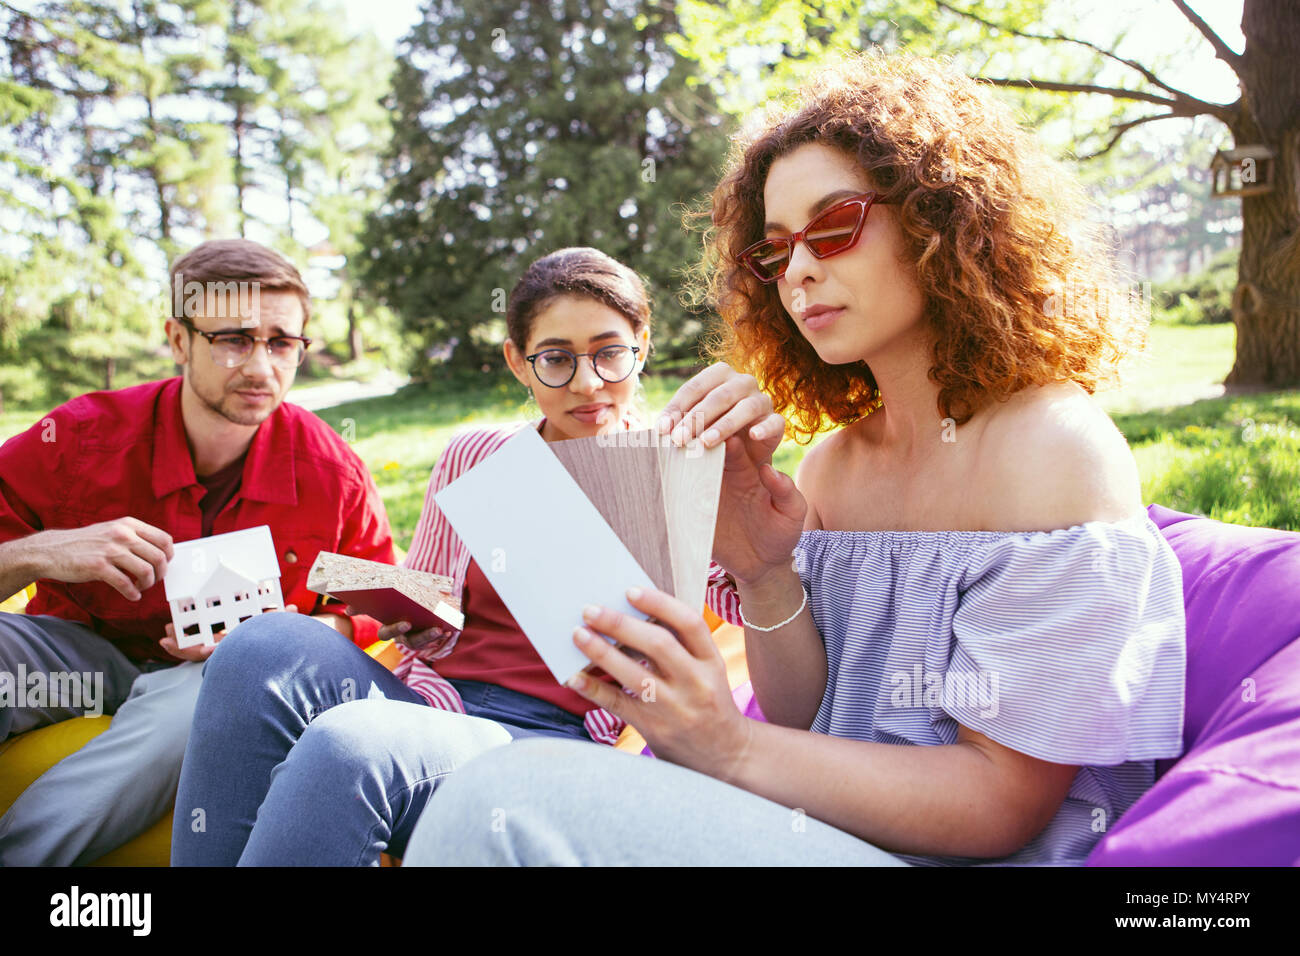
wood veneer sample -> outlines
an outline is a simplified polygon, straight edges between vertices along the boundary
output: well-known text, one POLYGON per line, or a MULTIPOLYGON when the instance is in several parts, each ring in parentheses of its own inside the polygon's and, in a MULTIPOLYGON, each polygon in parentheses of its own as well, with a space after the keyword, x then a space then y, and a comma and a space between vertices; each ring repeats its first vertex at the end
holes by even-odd
POLYGON ((659 469, 667 519, 674 584, 672 593, 692 608, 703 608, 707 585, 707 576, 715 530, 726 446, 720 445, 707 450, 697 443, 684 449, 668 444, 658 447, 659 469))
POLYGON ((725 453, 723 446, 708 450, 697 444, 682 449, 673 445, 650 429, 552 443, 548 446, 661 590, 673 594, 693 608, 703 608, 725 453))
POLYGON ((622 432, 615 436, 598 436, 554 442, 547 444, 580 488, 660 590, 675 594, 669 526, 660 475, 659 450, 650 443, 650 429, 643 432, 622 432))

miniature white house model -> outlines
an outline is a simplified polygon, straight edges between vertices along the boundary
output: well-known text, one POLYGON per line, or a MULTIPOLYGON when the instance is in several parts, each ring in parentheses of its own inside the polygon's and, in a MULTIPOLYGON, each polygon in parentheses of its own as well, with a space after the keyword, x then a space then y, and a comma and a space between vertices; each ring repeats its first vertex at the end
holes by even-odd
POLYGON ((265 525, 176 544, 164 581, 166 598, 169 602, 178 648, 213 643, 213 634, 231 630, 240 623, 267 610, 281 607, 280 571, 269 527, 265 525))

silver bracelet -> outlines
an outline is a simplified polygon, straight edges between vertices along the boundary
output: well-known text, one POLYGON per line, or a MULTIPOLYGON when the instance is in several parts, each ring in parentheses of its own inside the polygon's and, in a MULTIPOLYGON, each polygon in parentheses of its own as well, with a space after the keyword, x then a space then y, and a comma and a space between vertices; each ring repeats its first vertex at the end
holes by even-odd
POLYGON ((741 623, 747 628, 759 632, 771 632, 786 626, 800 616, 808 604, 808 591, 801 586, 801 590, 803 597, 802 601, 799 607, 792 615, 776 625, 765 627, 758 626, 753 624, 746 619, 743 612, 743 606, 740 610, 741 623))

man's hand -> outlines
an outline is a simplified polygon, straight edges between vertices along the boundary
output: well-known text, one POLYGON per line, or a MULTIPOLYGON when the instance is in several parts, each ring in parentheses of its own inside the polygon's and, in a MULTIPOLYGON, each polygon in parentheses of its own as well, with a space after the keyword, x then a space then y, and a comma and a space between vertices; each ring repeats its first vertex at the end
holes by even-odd
MULTIPOLYGON (((160 646, 171 656, 184 661, 194 661, 199 662, 206 661, 215 650, 217 643, 227 634, 224 630, 214 634, 214 643, 208 644, 196 645, 183 648, 178 648, 173 624, 170 622, 165 625, 165 636, 160 642, 160 646)), ((275 613, 276 611, 293 612, 297 611, 296 605, 290 604, 282 608, 269 610, 262 613, 275 613)))
POLYGON ((129 516, 76 529, 42 531, 15 542, 30 565, 33 580, 44 578, 69 583, 101 581, 111 586, 130 601, 138 601, 144 592, 164 578, 168 563, 173 557, 172 538, 167 532, 129 516))

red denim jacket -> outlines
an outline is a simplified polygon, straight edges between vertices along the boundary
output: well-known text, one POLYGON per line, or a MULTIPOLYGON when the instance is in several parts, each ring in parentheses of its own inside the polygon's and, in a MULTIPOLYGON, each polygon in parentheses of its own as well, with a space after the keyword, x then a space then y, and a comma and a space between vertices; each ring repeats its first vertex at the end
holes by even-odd
MULTIPOLYGON (((181 416, 180 377, 114 391, 89 393, 58 407, 25 432, 0 445, 0 543, 45 530, 75 528, 128 516, 165 530, 178 542, 200 537, 202 485, 197 482, 181 416)), ((361 459, 321 419, 294 404, 282 403, 257 431, 247 453, 240 489, 214 520, 213 534, 268 524, 277 551, 283 598, 304 613, 327 611, 343 614, 343 604, 325 601, 306 587, 307 573, 321 549, 388 563, 395 561, 390 529, 376 486, 361 459)), ((161 580, 133 603, 102 582, 72 584, 41 579, 26 613, 51 615, 89 625, 134 661, 176 661, 158 646, 171 617, 161 580)), ((364 648, 376 639, 379 621, 359 615, 352 617, 354 643, 364 648)))

